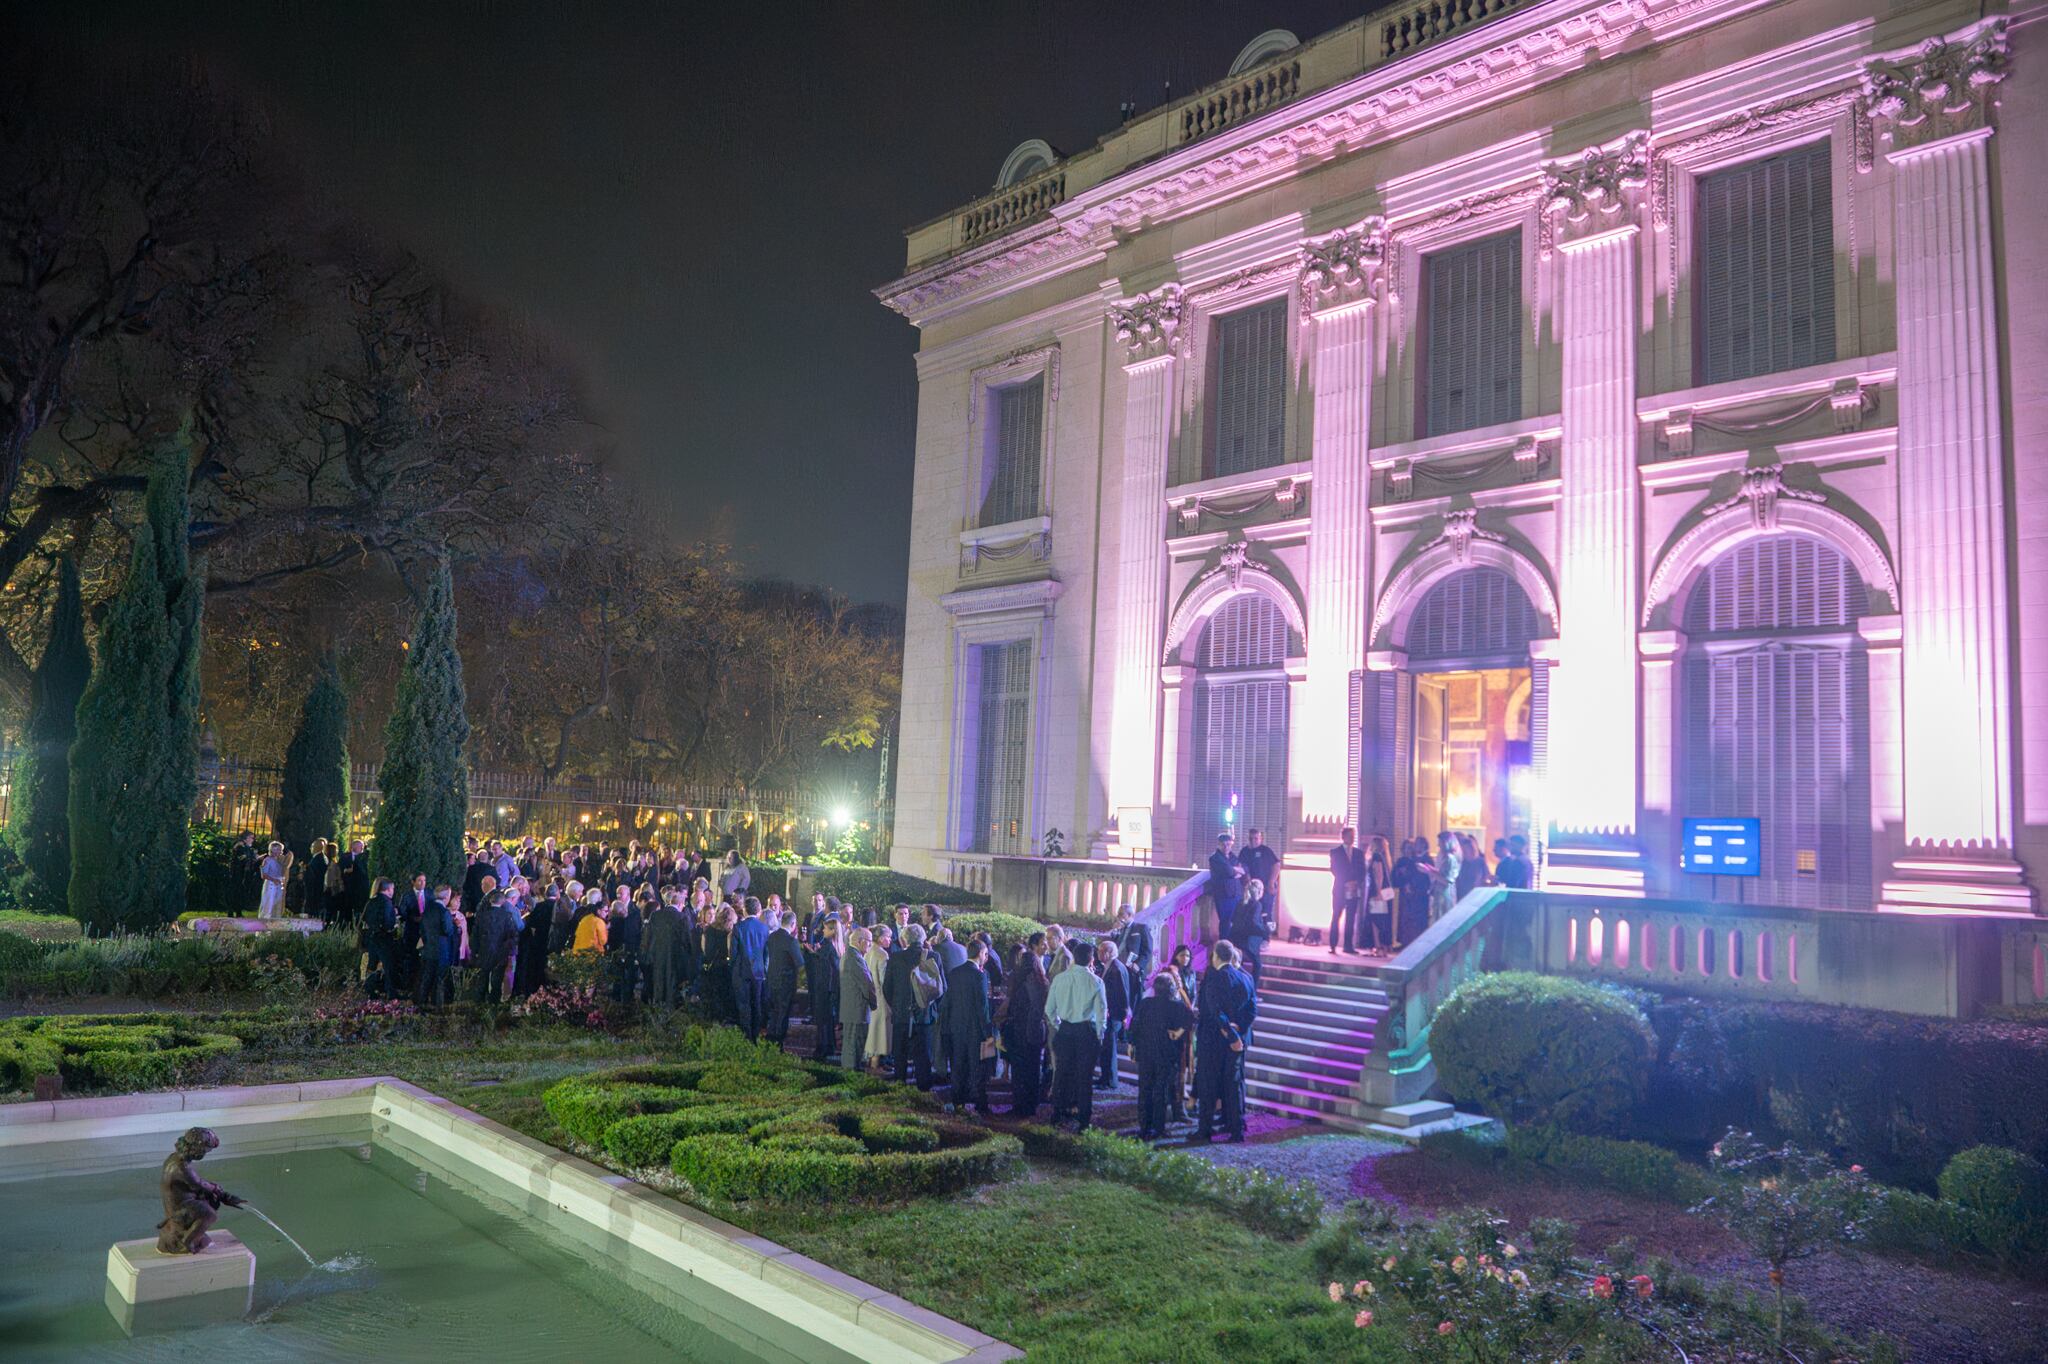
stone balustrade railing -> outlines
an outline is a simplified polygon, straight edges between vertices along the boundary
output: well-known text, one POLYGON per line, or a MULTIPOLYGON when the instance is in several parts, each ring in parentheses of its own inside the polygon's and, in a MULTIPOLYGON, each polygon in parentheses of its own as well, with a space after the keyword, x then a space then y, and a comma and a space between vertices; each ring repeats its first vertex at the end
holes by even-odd
POLYGON ((1189 878, 1189 868, 1151 867, 1130 863, 1061 859, 997 857, 991 859, 991 892, 993 909, 1039 920, 1084 927, 1108 927, 1120 906, 1128 903, 1142 912, 1189 878))
POLYGON ((964 246, 1037 217, 1063 201, 1065 190, 1065 173, 1056 170, 1019 184, 969 207, 961 216, 960 241, 964 246))
POLYGON ((1289 101, 1299 92, 1301 68, 1299 60, 1289 60, 1251 71, 1225 86, 1192 101, 1180 110, 1179 141, 1188 143, 1255 116, 1289 101))
POLYGON ((1707 997, 1783 1000, 1958 1018, 1971 1018, 1992 1004, 2034 1002, 2039 969, 2048 975, 2048 928, 2038 920, 1992 915, 1916 915, 1743 906, 1662 900, 1591 900, 1538 894, 1516 897, 1515 927, 1507 941, 1507 967, 1642 985, 1707 997))
POLYGON ((1400 10, 1382 23, 1381 59, 1392 59, 1435 40, 1485 21, 1517 7, 1519 0, 1431 0, 1400 10))
POLYGON ((1501 969, 1510 915, 1503 913, 1513 893, 1494 886, 1474 889, 1379 969, 1379 977, 1389 1009, 1383 1025, 1374 1032, 1372 1049, 1362 1070, 1357 1097, 1365 1104, 1385 1109, 1424 1098, 1435 1081, 1428 1042, 1430 1027, 1437 1009, 1462 983, 1485 970, 1501 969))

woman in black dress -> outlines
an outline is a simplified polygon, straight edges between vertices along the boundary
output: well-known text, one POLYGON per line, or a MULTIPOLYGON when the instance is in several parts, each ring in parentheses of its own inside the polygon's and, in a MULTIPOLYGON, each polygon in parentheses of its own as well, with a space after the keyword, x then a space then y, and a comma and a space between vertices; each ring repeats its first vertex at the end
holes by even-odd
POLYGON ((1042 1061, 1045 1049, 1047 1023, 1044 1010, 1050 984, 1040 954, 1045 948, 1044 934, 1040 933, 1019 946, 1005 978, 1009 987, 1001 1026, 1011 1068, 1012 1090, 1010 1116, 1029 1117, 1034 1113, 1042 1096, 1042 1061))
POLYGON ((718 908, 715 918, 704 928, 700 978, 700 993, 710 1017, 718 1022, 738 1022, 730 974, 730 936, 737 917, 729 904, 718 908))

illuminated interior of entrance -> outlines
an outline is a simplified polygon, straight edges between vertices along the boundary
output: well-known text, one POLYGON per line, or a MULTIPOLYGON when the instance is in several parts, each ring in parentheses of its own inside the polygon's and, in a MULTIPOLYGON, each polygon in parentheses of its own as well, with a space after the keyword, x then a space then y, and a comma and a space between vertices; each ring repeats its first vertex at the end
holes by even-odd
POLYGON ((1415 675, 1412 831, 1432 839, 1443 830, 1472 834, 1490 858, 1492 840, 1530 832, 1530 670, 1525 667, 1422 673, 1415 675))

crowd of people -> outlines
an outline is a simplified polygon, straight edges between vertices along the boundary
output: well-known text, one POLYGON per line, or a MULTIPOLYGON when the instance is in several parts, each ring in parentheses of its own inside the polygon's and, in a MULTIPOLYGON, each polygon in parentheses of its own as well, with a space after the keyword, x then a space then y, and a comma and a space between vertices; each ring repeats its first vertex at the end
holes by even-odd
MULTIPOLYGON (((1526 838, 1520 835, 1493 840, 1491 864, 1473 834, 1441 831, 1434 844, 1421 834, 1401 843, 1397 856, 1384 835, 1373 835, 1361 849, 1355 828, 1346 826, 1329 854, 1333 908, 1326 941, 1328 953, 1386 957, 1412 942, 1472 890, 1483 885, 1528 890, 1534 875, 1526 838)), ((1231 833, 1220 834, 1209 862, 1208 893, 1216 911, 1221 936, 1240 946, 1256 978, 1259 956, 1275 931, 1279 857, 1264 842, 1260 829, 1252 828, 1241 853, 1231 833)))
POLYGON ((247 834, 234 847, 230 869, 239 912, 275 917, 291 907, 359 937, 367 992, 436 1008, 461 994, 486 1003, 527 995, 549 984, 551 965, 567 953, 597 957, 602 987, 612 999, 688 1009, 783 1047, 802 1016, 814 1058, 944 1092, 950 1107, 988 1116, 996 1083, 1007 1077, 1010 1116, 1031 1117, 1048 1106, 1054 1122, 1089 1128, 1096 1094, 1118 1085, 1120 1058, 1128 1053, 1137 1068, 1141 1137, 1163 1139, 1171 1123, 1193 1124, 1196 1139, 1244 1139, 1244 1059, 1256 1015, 1256 949, 1242 922, 1202 950, 1184 944, 1154 970, 1153 932, 1125 905, 1112 928, 1091 943, 1050 924, 1004 953, 985 932, 957 937, 937 905, 861 908, 818 893, 800 910, 775 890, 756 896, 746 859, 649 847, 469 839, 460 886, 370 877, 363 846, 315 842, 302 867, 279 843, 260 851, 247 834))

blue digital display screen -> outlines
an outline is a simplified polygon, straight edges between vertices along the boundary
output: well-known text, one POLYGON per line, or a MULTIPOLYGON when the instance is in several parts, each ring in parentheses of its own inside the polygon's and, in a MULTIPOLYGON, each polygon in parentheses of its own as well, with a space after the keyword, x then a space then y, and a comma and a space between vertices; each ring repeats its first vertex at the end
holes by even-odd
POLYGON ((1687 818, 1682 821, 1681 864, 1684 871, 1697 874, 1759 877, 1762 869, 1760 818, 1731 817, 1727 818, 1687 818))

